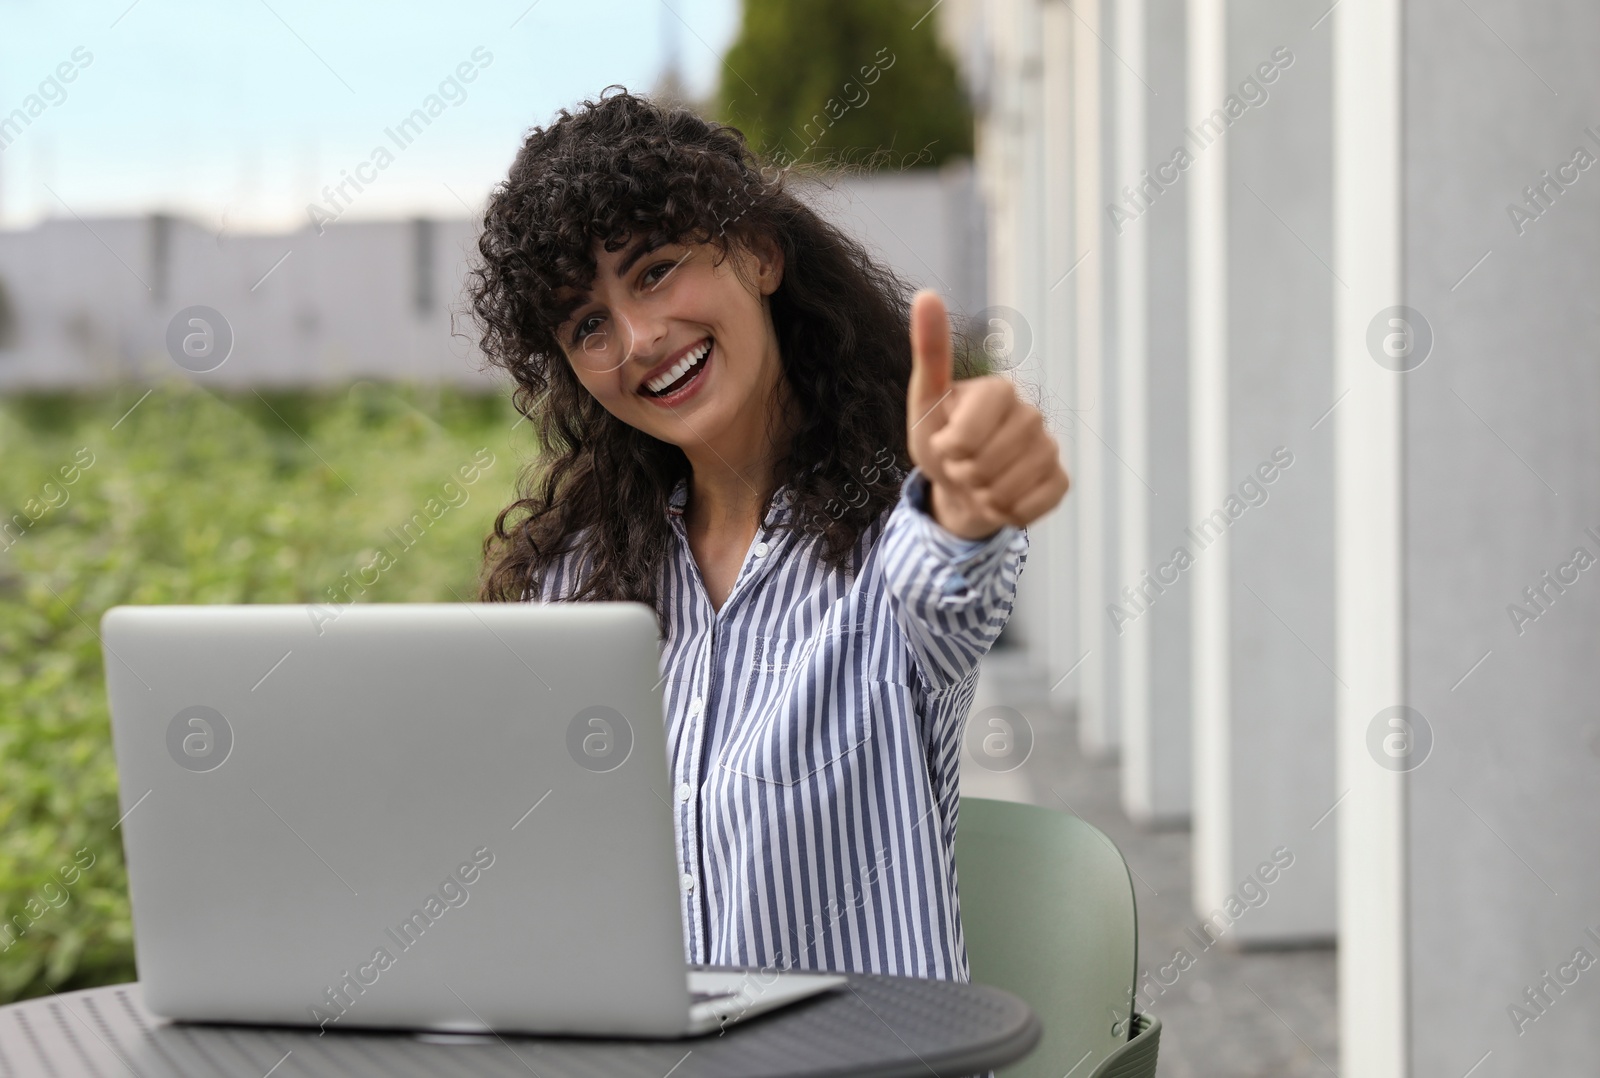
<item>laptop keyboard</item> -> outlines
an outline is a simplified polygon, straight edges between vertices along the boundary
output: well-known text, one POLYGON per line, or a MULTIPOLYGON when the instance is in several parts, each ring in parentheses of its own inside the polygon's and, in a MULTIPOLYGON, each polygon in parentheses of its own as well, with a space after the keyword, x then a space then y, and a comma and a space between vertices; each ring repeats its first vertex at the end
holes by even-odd
POLYGON ((718 999, 733 997, 736 993, 729 991, 690 991, 691 1004, 695 1004, 707 1002, 718 999))

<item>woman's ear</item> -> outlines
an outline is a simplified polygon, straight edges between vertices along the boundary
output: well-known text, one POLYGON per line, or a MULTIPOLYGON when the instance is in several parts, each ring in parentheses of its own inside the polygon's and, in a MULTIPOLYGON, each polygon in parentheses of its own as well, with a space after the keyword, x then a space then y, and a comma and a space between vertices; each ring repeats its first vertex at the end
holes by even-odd
POLYGON ((783 250, 773 237, 759 234, 750 241, 749 248, 754 270, 753 278, 762 296, 771 296, 781 284, 784 268, 783 250))

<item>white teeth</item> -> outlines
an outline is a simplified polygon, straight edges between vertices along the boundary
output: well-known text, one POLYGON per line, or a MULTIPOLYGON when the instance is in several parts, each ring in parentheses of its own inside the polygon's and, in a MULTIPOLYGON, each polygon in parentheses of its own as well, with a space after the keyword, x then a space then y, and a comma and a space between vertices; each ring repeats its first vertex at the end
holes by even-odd
POLYGON ((656 378, 645 383, 650 390, 657 393, 674 382, 705 356, 709 350, 711 341, 707 340, 685 355, 671 368, 656 378))

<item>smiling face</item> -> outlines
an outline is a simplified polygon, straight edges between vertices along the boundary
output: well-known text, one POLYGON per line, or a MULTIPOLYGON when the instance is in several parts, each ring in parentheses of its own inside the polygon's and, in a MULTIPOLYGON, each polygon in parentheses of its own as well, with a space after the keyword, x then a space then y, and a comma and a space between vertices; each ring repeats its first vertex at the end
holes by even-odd
POLYGON ((580 383, 617 419, 660 440, 679 446, 698 468, 703 457, 742 471, 748 461, 770 455, 771 412, 780 400, 783 374, 768 298, 782 279, 781 255, 773 248, 751 250, 734 244, 726 255, 708 244, 676 244, 645 251, 639 243, 614 253, 597 247, 595 279, 556 334, 580 383))

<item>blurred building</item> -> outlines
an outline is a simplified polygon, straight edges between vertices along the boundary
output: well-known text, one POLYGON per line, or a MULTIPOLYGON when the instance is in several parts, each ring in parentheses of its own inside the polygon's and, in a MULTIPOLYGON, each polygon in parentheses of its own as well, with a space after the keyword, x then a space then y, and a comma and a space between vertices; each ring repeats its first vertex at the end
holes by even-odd
POLYGON ((1585 971, 1600 957, 1600 851, 1590 833, 1600 814, 1600 585, 1585 584, 1600 549, 1600 181, 1588 178, 1600 151, 1600 9, 1580 3, 1283 0, 945 0, 940 12, 981 108, 978 173, 990 214, 991 302, 1016 308, 1029 325, 1035 354, 1020 366, 1052 402, 1076 484, 1067 509, 1037 526, 1017 622, 1034 681, 1077 710, 1084 749, 1121 760, 1123 808, 1138 821, 1192 821, 1196 915, 1224 907, 1273 849, 1291 848, 1295 869, 1235 931, 1249 945, 1338 941, 1341 1072, 1363 1077, 1588 1073, 1600 1048, 1600 988, 1585 971))
POLYGON ((205 305, 222 314, 232 332, 232 350, 217 369, 195 377, 226 386, 285 386, 325 384, 362 376, 489 385, 473 366, 471 341, 451 336, 451 304, 457 304, 473 230, 467 221, 347 222, 285 234, 214 235, 195 221, 159 215, 142 218, 96 219, 51 218, 28 230, 0 233, 0 274, 15 313, 15 330, 0 354, 0 388, 88 387, 126 380, 184 374, 167 350, 167 328, 181 309, 205 305))
MULTIPOLYGON (((231 351, 217 369, 191 375, 218 386, 312 386, 370 377, 490 387, 496 381, 483 370, 461 291, 475 245, 475 223, 469 220, 344 221, 285 234, 213 234, 194 220, 156 214, 141 218, 99 219, 51 218, 27 230, 0 232, 0 391, 55 387, 81 387, 188 372, 176 366, 168 344, 169 327, 187 307, 206 306, 223 315, 232 337, 231 351)), ((912 283, 943 291, 957 310, 975 314, 983 305, 987 281, 984 221, 970 163, 939 169, 801 182, 796 189, 912 283)))

